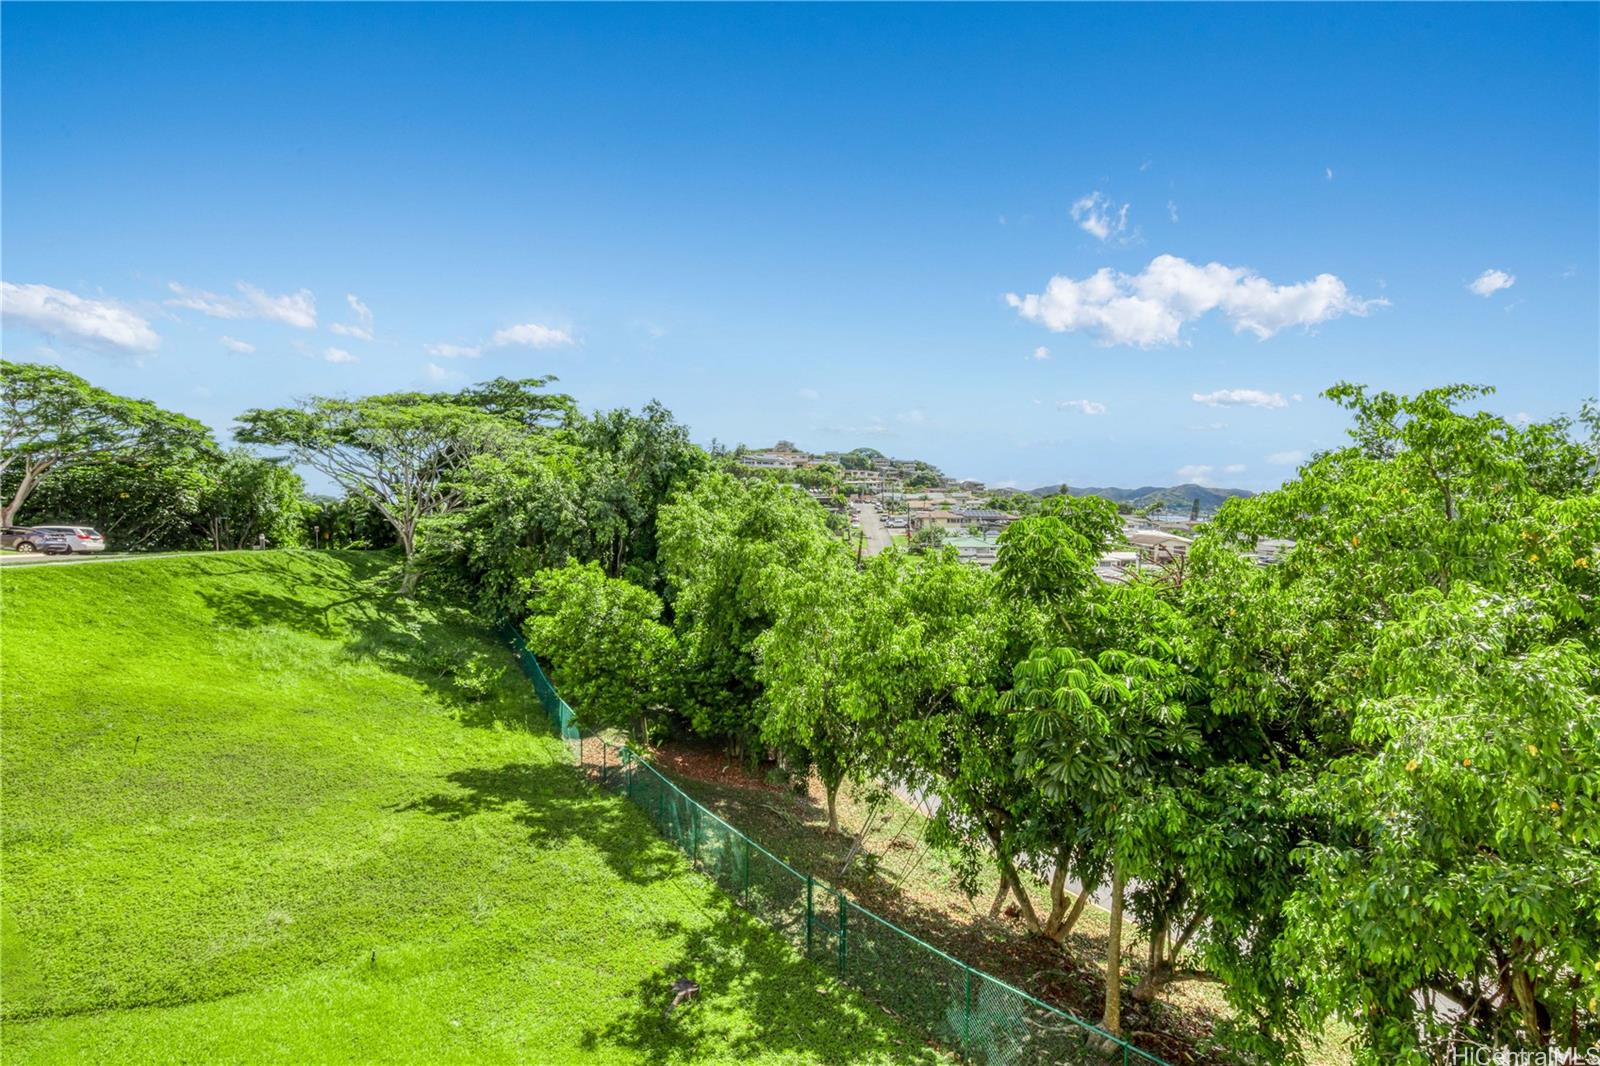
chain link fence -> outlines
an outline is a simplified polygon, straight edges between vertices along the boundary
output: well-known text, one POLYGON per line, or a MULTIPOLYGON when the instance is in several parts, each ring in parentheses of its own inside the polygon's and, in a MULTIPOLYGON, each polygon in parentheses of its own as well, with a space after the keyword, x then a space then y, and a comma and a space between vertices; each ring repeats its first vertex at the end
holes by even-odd
POLYGON ((519 635, 507 633, 550 721, 576 763, 606 790, 627 797, 719 887, 810 959, 837 972, 839 978, 967 1060, 989 1066, 1100 1066, 1167 1063, 1094 1025, 969 966, 853 902, 837 889, 797 870, 696 802, 627 747, 614 746, 595 736, 583 738, 573 710, 560 697, 519 635))

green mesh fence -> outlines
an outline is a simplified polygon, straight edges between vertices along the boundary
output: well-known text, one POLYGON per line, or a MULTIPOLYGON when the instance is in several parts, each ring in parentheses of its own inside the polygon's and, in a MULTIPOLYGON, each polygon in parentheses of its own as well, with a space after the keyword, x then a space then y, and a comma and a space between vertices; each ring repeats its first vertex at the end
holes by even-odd
POLYGON ((529 678, 554 730, 563 740, 576 758, 581 758, 581 748, 582 740, 574 712, 561 698, 547 678, 534 655, 526 646, 520 634, 507 625, 505 633, 518 657, 524 674, 529 678))
POLYGON ((551 723, 582 770, 602 788, 627 797, 722 890, 818 964, 835 970, 841 979, 943 1045, 960 1051, 966 1060, 991 1066, 1108 1066, 1116 1063, 1167 1065, 1163 1060, 954 958, 851 901, 838 890, 797 871, 698 803, 629 749, 581 735, 573 710, 560 698, 519 635, 507 633, 551 723))

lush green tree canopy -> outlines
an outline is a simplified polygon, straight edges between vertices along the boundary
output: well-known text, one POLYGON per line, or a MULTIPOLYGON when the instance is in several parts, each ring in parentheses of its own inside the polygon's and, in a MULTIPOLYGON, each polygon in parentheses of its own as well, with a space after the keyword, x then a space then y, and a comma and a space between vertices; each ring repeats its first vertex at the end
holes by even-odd
POLYGON ((529 646, 537 649, 552 665, 551 679, 588 729, 627 728, 638 743, 648 743, 648 717, 669 700, 675 673, 676 643, 671 630, 660 622, 663 607, 659 597, 624 579, 608 577, 597 563, 573 564, 539 571, 531 578, 524 631, 529 646))
POLYGON ((1365 1054, 1374 1062, 1427 1061, 1454 1040, 1539 1047, 1559 1033, 1595 1033, 1600 930, 1596 925, 1597 680, 1595 551, 1600 542, 1597 454, 1566 422, 1521 427, 1466 407, 1486 390, 1457 386, 1406 397, 1341 385, 1327 394, 1353 414, 1352 445, 1317 456, 1284 489, 1247 500, 1229 500, 1193 552, 1183 594, 1197 628, 1210 705, 1220 715, 1255 725, 1268 768, 1278 767, 1287 815, 1297 820, 1303 840, 1290 856, 1300 880, 1281 905, 1282 957, 1296 959, 1285 979, 1304 991, 1299 1004, 1311 1022, 1333 1014, 1362 1022, 1365 1054), (1240 563, 1234 548, 1267 535, 1295 542, 1279 564, 1263 569, 1240 563))
POLYGON ((459 510, 466 498, 459 478, 475 456, 508 448, 518 435, 537 427, 553 411, 565 409, 565 398, 544 395, 538 391, 550 378, 514 382, 503 379, 453 394, 396 393, 349 400, 316 396, 296 407, 251 410, 239 415, 237 437, 243 442, 282 447, 294 458, 334 481, 348 493, 368 499, 393 526, 405 557, 404 591, 411 591, 419 575, 414 563, 418 526, 426 518, 459 510))
POLYGON ((208 430, 196 420, 164 410, 147 401, 122 397, 94 386, 75 374, 51 365, 0 361, 0 481, 7 495, 0 503, 0 525, 10 525, 46 476, 91 463, 132 461, 143 468, 181 466, 216 450, 208 430))
POLYGON ((660 510, 660 559, 667 582, 669 602, 686 664, 685 711, 697 731, 708 737, 724 738, 749 751, 759 736, 762 686, 756 674, 756 641, 777 616, 778 575, 784 571, 802 574, 836 564, 845 551, 844 543, 830 531, 824 510, 799 489, 762 480, 745 482, 720 472, 709 475, 660 510))

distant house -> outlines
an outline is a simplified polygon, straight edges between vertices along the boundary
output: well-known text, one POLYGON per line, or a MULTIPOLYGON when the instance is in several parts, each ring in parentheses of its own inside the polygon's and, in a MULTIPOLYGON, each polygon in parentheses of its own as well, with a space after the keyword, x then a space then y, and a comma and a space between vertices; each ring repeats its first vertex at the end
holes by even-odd
POLYGON ((1175 563, 1185 558, 1192 539, 1154 529, 1127 529, 1125 533, 1126 538, 1138 553, 1141 560, 1159 566, 1175 563))
POLYGON ((758 469, 793 469, 802 464, 799 456, 792 454, 782 454, 772 451, 747 453, 738 457, 738 464, 746 467, 758 469))
POLYGON ((955 548, 959 560, 987 569, 993 566, 997 558, 998 546, 995 540, 983 537, 960 536, 944 538, 943 546, 955 548))
POLYGON ((881 492, 884 487, 884 476, 879 470, 844 470, 841 475, 841 479, 848 491, 875 494, 881 492))

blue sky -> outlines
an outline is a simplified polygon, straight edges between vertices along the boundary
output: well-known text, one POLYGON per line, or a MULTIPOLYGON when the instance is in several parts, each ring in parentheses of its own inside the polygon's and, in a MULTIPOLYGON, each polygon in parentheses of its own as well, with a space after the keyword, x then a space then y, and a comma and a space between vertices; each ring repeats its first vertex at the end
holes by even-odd
POLYGON ((1542 419, 1600 392, 1600 6, 1146 6, 114 6, 5 4, 3 10, 3 346, 8 359, 54 360, 114 390, 148 397, 226 429, 237 411, 306 395, 450 387, 494 376, 555 373, 586 408, 665 402, 704 441, 874 447, 992 482, 1136 485, 1192 479, 1259 489, 1282 480, 1299 454, 1340 443, 1344 418, 1315 394, 1341 378, 1404 391, 1462 379, 1498 385, 1494 410, 1542 419))

